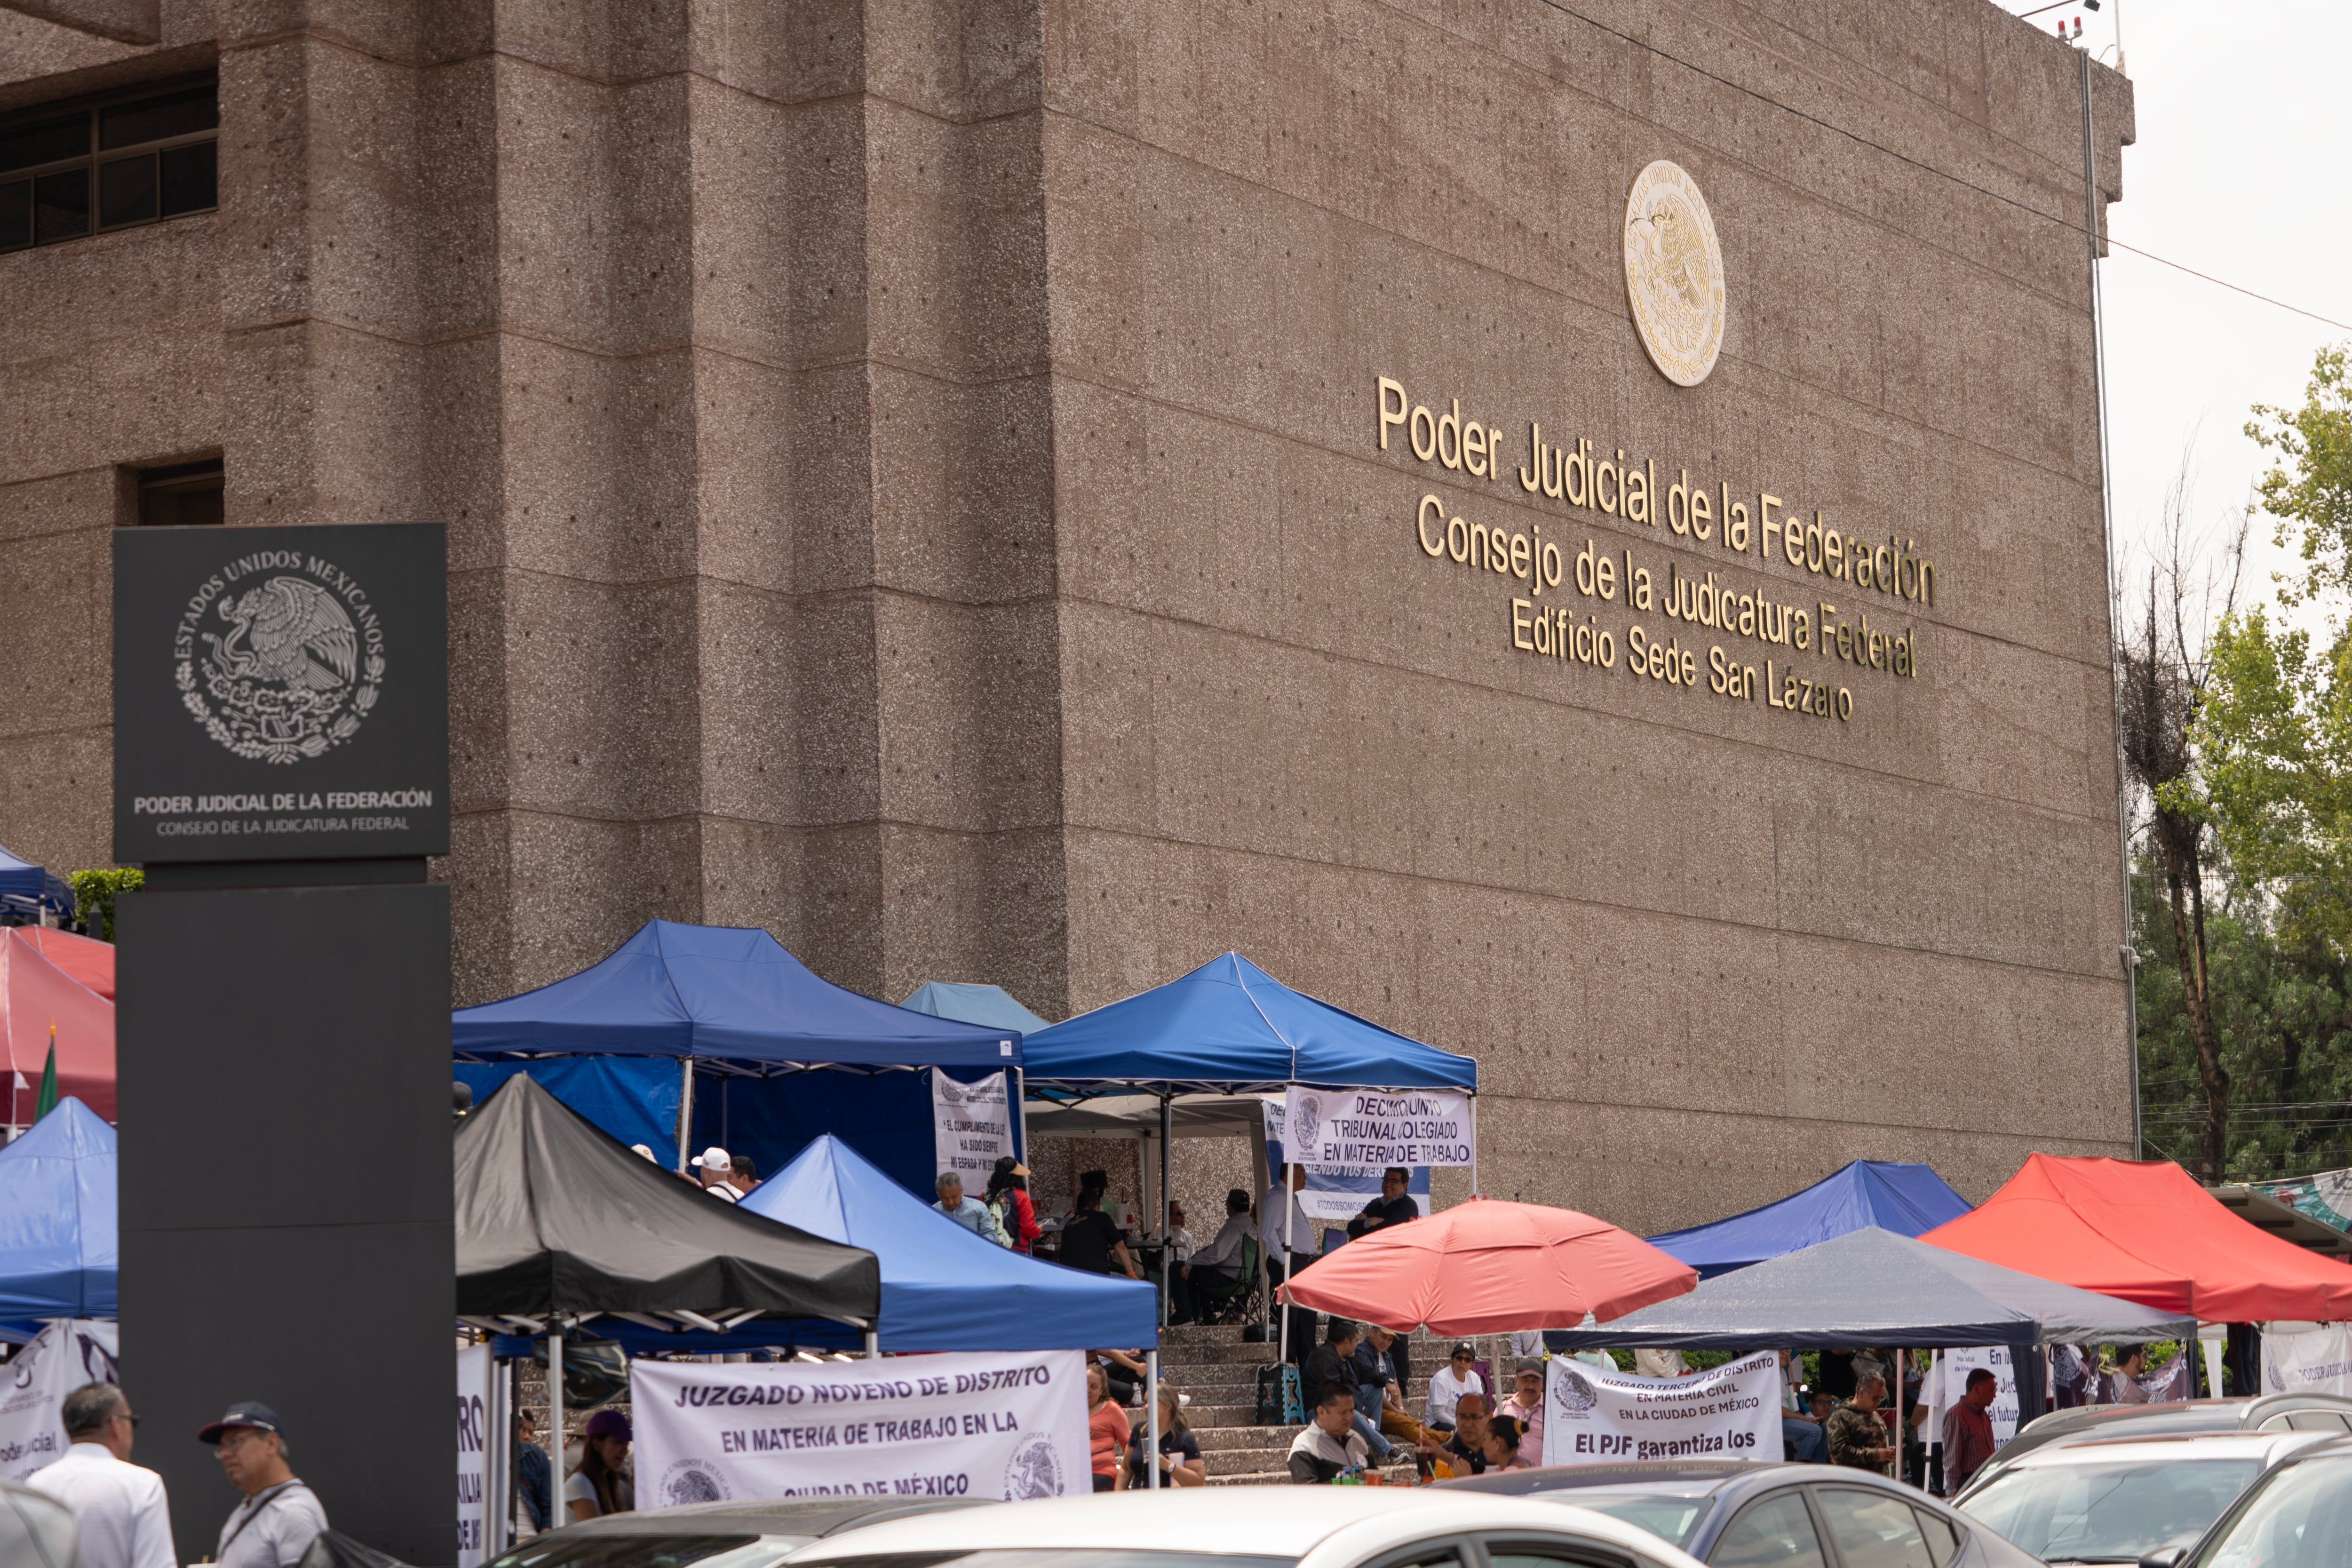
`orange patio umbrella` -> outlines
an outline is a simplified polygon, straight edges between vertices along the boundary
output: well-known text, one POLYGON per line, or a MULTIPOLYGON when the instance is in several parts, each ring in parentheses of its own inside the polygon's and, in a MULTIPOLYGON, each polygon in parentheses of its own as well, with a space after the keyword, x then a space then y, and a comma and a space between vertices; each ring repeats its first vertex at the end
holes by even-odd
POLYGON ((1575 1210, 1477 1198, 1427 1217, 1371 1232, 1301 1269, 1280 1291, 1286 1301, 1404 1332, 1419 1327, 1446 1336, 1580 1326, 1588 1315, 1601 1322, 1694 1289, 1696 1270, 1627 1231, 1575 1210))
POLYGON ((22 927, 0 931, 0 1040, 8 1059, 0 1068, 0 1087, 10 1094, 5 1121, 21 1127, 32 1121, 54 1025, 59 1095, 76 1097, 104 1121, 115 1118, 115 1006, 52 963, 22 927))

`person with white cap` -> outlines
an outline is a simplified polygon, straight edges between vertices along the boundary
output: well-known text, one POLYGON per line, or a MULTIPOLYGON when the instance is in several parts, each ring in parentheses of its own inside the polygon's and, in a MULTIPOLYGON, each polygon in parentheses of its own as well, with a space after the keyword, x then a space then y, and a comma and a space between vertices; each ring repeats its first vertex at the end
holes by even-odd
POLYGON ((329 1527, 318 1497, 289 1469, 282 1422, 269 1406, 249 1400, 231 1405, 224 1416, 200 1429, 198 1440, 215 1447, 225 1476, 246 1495, 223 1526, 215 1561, 225 1568, 296 1568, 312 1542, 329 1527))
POLYGON ((723 1148, 710 1146, 693 1163, 698 1172, 701 1184, 712 1195, 731 1204, 740 1202, 743 1194, 732 1183, 733 1166, 731 1158, 723 1148))
POLYGON ((92 1383, 73 1390, 61 1401, 60 1416, 70 1446, 63 1458, 31 1474, 26 1484, 65 1504, 74 1514, 79 1532, 79 1561, 83 1568, 174 1568, 164 1482, 153 1470, 129 1463, 137 1420, 121 1389, 112 1384, 92 1383))

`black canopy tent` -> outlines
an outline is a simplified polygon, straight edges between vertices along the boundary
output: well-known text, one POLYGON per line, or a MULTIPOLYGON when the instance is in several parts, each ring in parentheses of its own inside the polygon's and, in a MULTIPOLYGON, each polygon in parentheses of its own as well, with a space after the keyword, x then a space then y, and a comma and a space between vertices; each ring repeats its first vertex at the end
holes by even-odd
MULTIPOLYGON (((598 1316, 614 1316, 657 1330, 692 1328, 722 1332, 756 1317, 828 1318, 863 1329, 872 1354, 881 1295, 880 1266, 874 1252, 822 1238, 709 1195, 635 1152, 567 1107, 527 1075, 517 1074, 459 1126, 455 1139, 457 1310, 461 1321, 495 1333, 548 1334, 550 1436, 562 1452, 564 1331, 598 1316)), ((510 1415, 490 1411, 496 1460, 488 1495, 504 1498, 510 1475, 510 1415)), ((505 1519, 492 1520, 491 1542, 502 1540, 505 1519)))
POLYGON ((1766 1349, 2011 1347, 2023 1421, 2041 1411, 2041 1357, 2024 1352, 2055 1342, 2131 1342, 2194 1336, 2196 1321, 1990 1264, 1872 1226, 1703 1281, 1695 1290, 1595 1328, 1545 1331, 1551 1349, 1642 1345, 1739 1352, 1766 1349))

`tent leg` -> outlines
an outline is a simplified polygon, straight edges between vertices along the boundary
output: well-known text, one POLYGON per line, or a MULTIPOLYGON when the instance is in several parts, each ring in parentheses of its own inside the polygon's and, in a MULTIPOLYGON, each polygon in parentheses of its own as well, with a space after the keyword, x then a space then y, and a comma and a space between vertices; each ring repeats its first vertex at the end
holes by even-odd
POLYGON ((502 1549, 503 1535, 499 1514, 507 1496, 505 1479, 508 1472, 512 1425, 506 1402, 506 1382, 495 1359, 490 1360, 484 1394, 484 1469, 482 1490, 482 1531, 479 1546, 485 1562, 499 1553, 502 1549))
POLYGON ((879 1359, 878 1340, 878 1330, 869 1327, 865 1332, 865 1359, 879 1359))
MULTIPOLYGON (((1161 1482, 1159 1458, 1160 1432, 1159 1402, 1160 1352, 1156 1347, 1147 1352, 1147 1376, 1146 1401, 1148 1412, 1148 1431, 1146 1455, 1148 1489, 1160 1489, 1161 1482)), ((1166 1103, 1163 1100, 1163 1116, 1166 1103)))
POLYGON ((550 1415, 548 1429, 551 1462, 551 1528, 571 1522, 563 1498, 563 1489, 568 1478, 565 1469, 564 1394, 562 1384, 563 1336, 560 1318, 549 1336, 548 1400, 550 1415))
MULTIPOLYGON (((1172 1102, 1170 1095, 1161 1095, 1160 1110, 1160 1275, 1159 1321, 1164 1326, 1169 1320, 1173 1269, 1176 1266, 1173 1249, 1169 1184, 1171 1170, 1171 1142, 1172 1135, 1172 1102)), ((1153 1423, 1156 1430, 1157 1411, 1154 1405, 1153 1423)), ((1156 1487, 1156 1460, 1153 1472, 1156 1487)))
POLYGON ((678 1172, 689 1172, 688 1161, 691 1137, 691 1120, 693 1109, 693 1059, 689 1056, 682 1059, 681 1100, 677 1128, 678 1172))
POLYGON ((1476 1157, 1476 1099, 1474 1093, 1468 1100, 1469 1117, 1472 1143, 1472 1159, 1469 1168, 1471 1196, 1475 1198, 1479 1195, 1478 1174, 1476 1157))
POLYGON ((1028 1142, 1025 1129, 1025 1085, 1024 1071, 1018 1068, 1008 1069, 1013 1144, 1013 1152, 1017 1162, 1026 1163, 1028 1142))
MULTIPOLYGON (((1294 1255, 1293 1251, 1292 1217, 1297 1205, 1290 1185, 1292 1166, 1286 1160, 1282 1166, 1278 1184, 1284 1207, 1282 1229, 1286 1290, 1289 1282, 1294 1255)), ((1280 1311, 1281 1327, 1278 1343, 1278 1363, 1289 1362, 1287 1339, 1291 1314, 1286 1306, 1280 1311)), ((1286 1128, 1286 1155, 1288 1132, 1286 1128)))

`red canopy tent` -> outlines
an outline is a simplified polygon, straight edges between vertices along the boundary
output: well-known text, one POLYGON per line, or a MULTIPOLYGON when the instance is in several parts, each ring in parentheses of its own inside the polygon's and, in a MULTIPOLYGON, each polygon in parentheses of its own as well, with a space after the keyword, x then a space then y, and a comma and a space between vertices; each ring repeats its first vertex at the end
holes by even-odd
POLYGON ((75 1097, 109 1122, 115 1119, 115 1006, 46 957, 28 928, 6 928, 0 940, 0 1042, 5 1042, 7 1077, 0 1082, 10 1093, 6 1122, 19 1127, 31 1122, 54 1025, 59 1095, 75 1097))
POLYGON ((2208 1321, 2331 1321, 2352 1319, 2352 1268, 2264 1232, 2231 1213, 2176 1164, 2035 1154, 1981 1206, 1924 1235, 1920 1240, 1986 1261, 2169 1311, 2193 1313, 2208 1321))
POLYGON ((115 947, 110 943, 56 929, 28 926, 9 929, 9 936, 30 942, 49 962, 110 1003, 115 998, 115 947))
POLYGON ((1588 1313, 1602 1322, 1695 1289, 1696 1270, 1626 1231, 1574 1210, 1475 1198, 1420 1220, 1376 1230, 1302 1268, 1280 1293, 1287 1301, 1406 1332, 1418 1326, 1445 1336, 1580 1326, 1588 1313))

